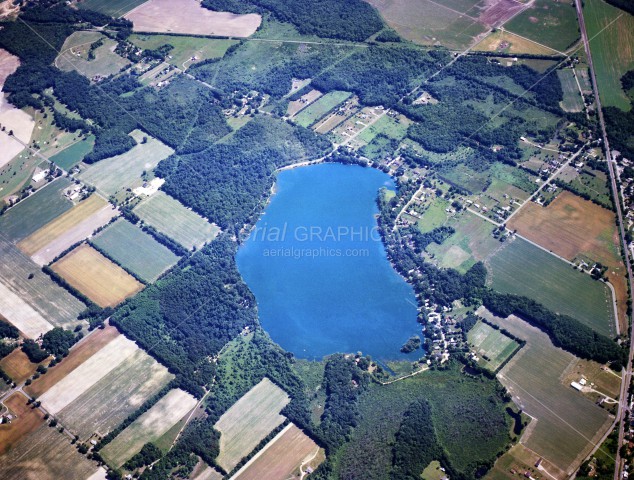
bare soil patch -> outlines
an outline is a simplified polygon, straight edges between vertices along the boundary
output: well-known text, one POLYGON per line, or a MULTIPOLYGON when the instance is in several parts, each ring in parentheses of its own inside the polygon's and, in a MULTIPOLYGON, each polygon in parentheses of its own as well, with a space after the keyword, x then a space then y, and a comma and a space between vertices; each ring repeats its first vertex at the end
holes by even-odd
POLYGON ((9 413, 14 417, 10 424, 0 424, 0 455, 8 451, 26 435, 36 429, 44 423, 44 414, 38 409, 32 409, 27 403, 27 397, 21 393, 16 392, 2 403, 9 409, 9 413))
POLYGON ((235 476, 235 480, 259 480, 264 478, 268 480, 284 480, 299 473, 300 467, 317 456, 319 452, 319 446, 292 423, 264 447, 263 451, 250 462, 235 476))
POLYGON ((116 338, 120 335, 116 328, 112 326, 108 326, 102 330, 96 330, 71 349, 69 355, 53 368, 49 369, 47 373, 34 381, 31 385, 25 387, 25 391, 30 395, 34 397, 38 397, 48 390, 102 348, 108 343, 116 338))
POLYGON ((0 367, 15 383, 19 384, 23 382, 34 374, 39 364, 32 363, 20 347, 16 349, 0 361, 0 367))
POLYGON ((125 18, 133 22, 133 31, 166 33, 167 32, 187 34, 210 35, 240 37, 247 37, 253 34, 261 23, 261 17, 257 14, 240 15, 224 12, 215 12, 201 7, 200 3, 194 0, 150 0, 125 15, 125 18))

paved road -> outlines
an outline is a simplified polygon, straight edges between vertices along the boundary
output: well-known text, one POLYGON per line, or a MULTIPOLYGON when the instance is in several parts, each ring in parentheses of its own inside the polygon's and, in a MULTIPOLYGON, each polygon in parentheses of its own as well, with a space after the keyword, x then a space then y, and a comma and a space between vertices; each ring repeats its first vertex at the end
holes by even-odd
MULTIPOLYGON (((597 109, 609 172, 612 192, 615 202, 617 216, 623 251, 628 277, 629 284, 634 285, 629 252, 626 241, 620 197, 620 192, 617 182, 617 174, 611 154, 597 83, 589 42, 582 9, 582 0, 575 0, 575 5, 577 12, 582 39, 587 58, 597 109)), ((618 410, 616 418, 619 426, 618 447, 615 461, 616 465, 614 476, 615 480, 620 480, 623 463, 619 451, 624 442, 625 424, 624 417, 628 407, 628 388, 632 379, 632 358, 634 354, 634 336, 630 336, 629 355, 623 375, 618 410)))

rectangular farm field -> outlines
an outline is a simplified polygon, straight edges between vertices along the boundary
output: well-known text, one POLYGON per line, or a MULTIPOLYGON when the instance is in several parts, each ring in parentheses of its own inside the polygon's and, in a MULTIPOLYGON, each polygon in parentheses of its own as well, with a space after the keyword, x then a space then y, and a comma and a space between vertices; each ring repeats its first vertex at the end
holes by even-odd
POLYGON ((495 372, 502 364, 516 352, 519 347, 518 343, 500 331, 492 327, 481 321, 480 321, 468 332, 468 340, 480 358, 480 362, 488 369, 495 372))
POLYGON ((284 480, 294 476, 304 464, 309 462, 319 454, 319 446, 299 429, 294 424, 290 424, 272 440, 242 469, 235 476, 235 480, 259 480, 265 478, 269 480, 284 480))
POLYGON ((143 285, 118 266, 89 246, 84 244, 78 247, 52 265, 52 269, 64 278, 68 283, 102 307, 115 306, 142 289, 143 285))
POLYGON ((64 196, 63 191, 72 184, 68 178, 63 177, 57 179, 39 190, 0 215, 0 233, 6 238, 15 242, 23 239, 48 223, 66 211, 72 209, 73 203, 64 196))
POLYGON ((86 155, 91 152, 94 146, 95 137, 91 134, 89 137, 73 144, 51 157, 50 160, 64 170, 68 171, 81 162, 86 155))
POLYGON ((119 434, 114 440, 101 450, 102 455, 111 464, 119 467, 141 450, 144 444, 158 439, 191 410, 196 406, 196 399, 189 394, 179 389, 170 391, 149 410, 142 415, 119 434))
POLYGON ((559 103, 563 109, 568 112, 582 112, 584 105, 583 100, 580 93, 574 71, 570 69, 557 70, 557 74, 561 83, 564 95, 563 101, 559 103))
POLYGON ((340 91, 334 91, 326 94, 304 109, 294 117, 294 121, 301 126, 307 127, 311 125, 328 113, 351 96, 352 93, 340 91))
POLYGON ((125 220, 119 219, 100 233, 94 238, 93 243, 110 257, 146 281, 153 282, 164 272, 178 261, 179 257, 163 245, 159 243, 150 235, 144 232, 138 227, 125 220))
POLYGON ((78 3, 78 7, 83 9, 96 11, 112 17, 117 18, 136 8, 146 2, 148 0, 84 0, 78 3))
POLYGON ((145 222, 190 250, 195 247, 199 248, 207 242, 212 240, 216 237, 220 230, 216 225, 211 223, 196 213, 184 206, 178 201, 163 192, 159 191, 143 201, 133 211, 145 222))

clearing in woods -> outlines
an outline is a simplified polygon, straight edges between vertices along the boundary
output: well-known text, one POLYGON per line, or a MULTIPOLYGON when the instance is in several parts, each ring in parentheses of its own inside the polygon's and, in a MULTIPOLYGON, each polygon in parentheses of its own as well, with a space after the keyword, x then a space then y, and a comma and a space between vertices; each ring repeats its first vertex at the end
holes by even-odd
POLYGON ((56 326, 63 326, 67 328, 72 328, 77 324, 82 322, 77 320, 78 314, 86 308, 84 304, 58 285, 33 262, 16 247, 0 235, 0 283, 38 312, 44 319, 56 326))
POLYGON ((170 391, 149 410, 144 413, 125 429, 111 442, 100 451, 103 456, 111 465, 119 467, 141 450, 144 444, 158 439, 191 410, 195 407, 197 402, 194 397, 180 389, 175 389, 170 391))
POLYGON ((573 269, 570 265, 520 238, 514 238, 507 241, 486 263, 492 288, 500 292, 526 296, 539 302, 556 313, 568 315, 578 320, 599 333, 611 337, 616 336, 614 312, 611 291, 605 283, 595 280, 589 275, 573 269))
POLYGON ((479 363, 494 372, 510 357, 516 352, 520 345, 515 341, 500 331, 479 320, 468 333, 468 341, 476 353, 480 358, 479 363))
POLYGON ((626 110, 631 109, 631 103, 627 95, 622 89, 620 79, 626 72, 634 68, 634 16, 627 13, 601 0, 588 0, 583 2, 583 12, 590 44, 600 97, 603 107, 613 106, 626 110))
POLYGON ((218 227, 184 206, 178 201, 161 191, 159 191, 141 202, 134 208, 133 212, 140 217, 143 221, 190 250, 195 247, 199 248, 216 237, 220 231, 218 227))
POLYGON ((157 393, 174 378, 165 367, 161 365, 144 351, 140 349, 127 358, 71 403, 61 410, 57 415, 64 425, 83 440, 87 440, 95 433, 101 436, 105 435, 115 428, 142 405, 146 401, 157 393))
POLYGON ((93 135, 89 135, 88 137, 71 145, 60 152, 50 157, 50 160, 64 170, 68 171, 69 170, 81 162, 86 155, 94 148, 95 137, 93 135))
POLYGON ((144 232, 138 227, 123 219, 119 219, 102 231, 93 239, 93 243, 100 249, 106 252, 108 256, 146 281, 153 282, 164 272, 178 261, 179 257, 166 247, 158 242, 150 235, 144 232))
POLYGON ((562 381, 562 376, 576 364, 577 358, 564 350, 555 347, 545 333, 513 315, 505 319, 496 317, 482 307, 476 313, 528 343, 514 356, 498 374, 498 378, 511 394, 516 404, 526 413, 538 420, 531 423, 521 439, 523 444, 570 475, 577 469, 596 443, 608 429, 612 422, 612 418, 608 412, 562 381))
POLYGON ((522 36, 562 52, 570 47, 578 40, 580 36, 574 4, 569 0, 535 0, 532 5, 507 23, 504 28, 522 36))
POLYGON ((615 289, 622 331, 626 331, 628 325, 624 322, 628 296, 624 273, 624 269, 620 255, 618 233, 614 213, 567 191, 560 193, 546 208, 532 202, 527 204, 508 222, 507 227, 511 230, 517 230, 521 235, 543 247, 571 261, 578 259, 588 263, 599 262, 608 268, 606 276, 615 289))
MULTIPOLYGON (((264 478, 268 480, 284 480, 292 478, 299 473, 302 466, 318 456, 320 448, 314 441, 303 433, 298 427, 291 423, 287 426, 273 439, 264 447, 262 451, 258 454, 233 476, 232 479, 239 480, 259 480, 264 478)), ((310 464, 313 469, 318 465, 310 464)))
POLYGON ((564 96, 562 102, 561 100, 560 105, 566 112, 581 112, 584 106, 583 97, 582 99, 575 77, 574 69, 565 68, 567 69, 558 70, 557 72, 563 91, 564 96))
POLYGON ((250 390, 222 415, 215 425, 216 429, 221 432, 220 443, 220 452, 217 458, 217 462, 225 471, 229 472, 247 455, 272 431, 284 422, 285 417, 279 414, 290 400, 287 394, 268 379, 264 379, 250 390))
POLYGON ((347 99, 351 96, 351 93, 342 91, 332 91, 320 97, 320 98, 297 114, 294 118, 294 122, 304 127, 308 127, 314 123, 347 99))
POLYGON ((84 0, 77 3, 77 6, 82 9, 91 10, 99 12, 112 17, 117 18, 121 16, 146 2, 148 0, 84 0))
POLYGON ((63 191, 72 184, 68 178, 61 177, 43 187, 5 212, 0 217, 0 235, 12 241, 16 242, 28 236, 74 206, 73 203, 64 196, 63 191))
POLYGON ((55 415, 85 392, 120 364, 133 355, 138 349, 135 343, 127 339, 123 335, 119 335, 108 343, 102 348, 45 392, 39 399, 48 412, 55 415))
POLYGON ((143 285, 128 273, 88 245, 82 244, 53 264, 51 268, 71 285, 89 298, 101 307, 113 307, 142 289, 143 285))
MULTIPOLYGON (((0 361, 0 367, 16 384, 20 384, 33 375, 40 364, 32 363, 21 348, 15 348, 12 352, 1 360, 0 361)), ((46 360, 40 363, 45 364, 46 360)))
POLYGON ((82 201, 26 238, 20 241, 17 245, 24 253, 30 256, 50 257, 47 262, 35 262, 42 265, 49 262, 56 256, 67 248, 90 235, 94 230, 108 222, 117 213, 116 209, 100 196, 94 194, 82 201), (85 221, 88 228, 80 228, 85 235, 74 234, 77 227, 81 226, 85 221), (102 215, 98 215, 102 211, 106 212, 102 215))
POLYGON ((65 41, 60 54, 55 61, 55 66, 64 71, 76 71, 90 79, 97 77, 106 77, 118 73, 121 69, 130 65, 130 61, 114 53, 117 43, 116 41, 107 37, 101 33, 93 31, 77 31, 70 35, 65 41))
POLYGON ((186 68, 198 62, 223 57, 229 47, 238 43, 238 40, 202 38, 197 37, 151 34, 134 34, 129 37, 130 41, 139 47, 145 49, 154 50, 164 45, 168 44, 173 47, 165 61, 179 68, 186 68), (191 59, 196 56, 195 60, 191 59))
POLYGON ((184 34, 207 35, 238 37, 247 37, 255 33, 261 22, 261 16, 257 14, 240 15, 224 12, 216 12, 202 7, 200 3, 195 0, 149 0, 126 15, 125 18, 133 22, 133 30, 137 32, 178 33, 184 34))
POLYGON ((159 162, 174 153, 172 149, 153 137, 145 134, 138 129, 129 134, 137 141, 137 145, 127 152, 98 162, 91 165, 77 177, 81 180, 95 186, 98 190, 107 196, 113 195, 129 187, 141 186, 142 182, 142 175, 144 171, 151 171, 157 166, 159 162), (147 142, 142 143, 145 137, 147 142))
POLYGON ((67 435, 61 433, 55 428, 51 428, 46 425, 41 425, 38 429, 29 434, 10 451, 0 458, 0 478, 12 479, 63 480, 86 480, 99 471, 96 463, 89 460, 78 452, 76 446, 72 445, 67 435))
MULTIPOLYGON (((0 455, 1 455, 12 449, 24 436, 35 430, 44 423, 44 414, 38 409, 34 409, 27 402, 27 397, 19 392, 15 392, 2 403, 6 406, 14 417, 13 422, 0 425, 0 455)), ((11 477, 2 477, 6 479, 11 477)), ((2 460, 0 458, 0 465, 2 460)))
POLYGON ((53 368, 49 369, 46 374, 33 381, 31 385, 23 387, 24 389, 31 397, 39 397, 57 383, 82 364, 89 358, 104 347, 108 343, 121 335, 114 326, 108 326, 103 329, 97 329, 92 332, 83 340, 71 348, 69 355, 65 358, 53 368))

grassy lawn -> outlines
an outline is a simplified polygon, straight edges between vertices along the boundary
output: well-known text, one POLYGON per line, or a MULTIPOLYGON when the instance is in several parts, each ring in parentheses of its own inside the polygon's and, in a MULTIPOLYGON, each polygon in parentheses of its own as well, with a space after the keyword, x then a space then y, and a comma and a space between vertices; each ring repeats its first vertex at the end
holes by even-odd
POLYGON ((568 112, 581 112, 584 106, 582 98, 572 69, 565 69, 556 71, 563 89, 564 96, 563 100, 560 104, 563 109, 568 112))
POLYGON ((78 142, 73 144, 50 158, 53 162, 61 168, 67 171, 69 170, 81 162, 86 155, 93 150, 95 138, 93 135, 89 135, 88 137, 78 142))
POLYGON ((580 36, 578 29, 576 10, 570 1, 559 2, 555 0, 536 0, 534 5, 518 15, 510 21, 504 27, 512 32, 557 50, 563 51, 572 45, 580 36))
POLYGON ((96 246, 104 251, 112 258, 148 282, 153 282, 166 270, 176 263, 180 258, 166 247, 157 242, 153 237, 127 221, 120 219, 98 234, 93 241, 96 246))
POLYGON ((447 220, 448 216, 447 212, 445 210, 450 206, 449 201, 443 198, 435 198, 417 222, 418 229, 423 233, 429 232, 438 227, 444 225, 447 220))
POLYGON ((351 96, 352 93, 340 91, 332 91, 321 97, 316 101, 307 107, 294 117, 294 121, 298 124, 305 127, 309 126, 332 110, 341 103, 351 96))
POLYGON ((117 73, 124 67, 130 65, 130 61, 114 53, 117 42, 105 36, 98 32, 88 31, 78 31, 69 36, 66 40, 62 49, 62 54, 56 59, 55 64, 59 68, 65 71, 70 71, 75 70, 90 79, 96 76, 100 76, 104 77, 117 73), (94 58, 90 59, 89 54, 91 45, 96 42, 101 42, 101 45, 93 50, 94 58))
POLYGON ((507 244, 489 260, 488 264, 493 288, 501 292, 527 296, 543 304, 553 311, 571 316, 604 335, 611 336, 615 334, 615 322, 610 290, 604 283, 593 280, 590 276, 575 270, 569 265, 525 241, 518 238, 507 244))
POLYGON ((144 34, 134 34, 130 36, 129 40, 140 48, 152 50, 157 49, 162 46, 168 44, 174 47, 170 52, 167 61, 179 68, 183 68, 183 65, 186 61, 188 67, 193 63, 189 61, 193 56, 196 56, 196 62, 223 57, 229 47, 239 42, 235 40, 203 38, 199 37, 144 34))
POLYGON ((392 139, 399 140, 406 136, 408 127, 412 122, 400 114, 396 119, 388 115, 384 115, 364 131, 356 138, 366 143, 370 143, 377 135, 382 134, 392 139))
POLYGON ((468 341, 480 358, 479 363, 492 371, 496 371, 518 348, 519 344, 499 330, 495 329, 480 320, 468 333, 468 341))
POLYGON ((585 0, 583 9, 587 32, 590 39, 590 44, 599 91, 603 106, 614 106, 628 111, 631 107, 631 103, 620 83, 620 79, 624 73, 634 68, 634 17, 623 11, 600 0, 585 0))

